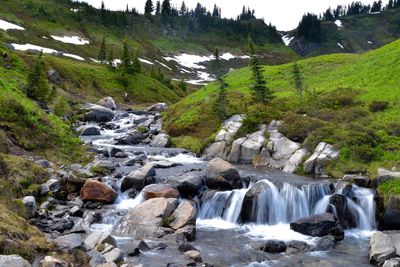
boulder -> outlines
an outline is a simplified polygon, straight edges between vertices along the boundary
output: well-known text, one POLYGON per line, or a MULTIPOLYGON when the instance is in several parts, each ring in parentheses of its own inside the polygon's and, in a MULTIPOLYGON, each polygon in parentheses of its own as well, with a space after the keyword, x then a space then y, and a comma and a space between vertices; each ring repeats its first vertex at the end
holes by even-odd
POLYGON ((111 97, 105 97, 98 101, 98 105, 105 107, 112 110, 116 110, 117 108, 116 104, 113 98, 111 97))
POLYGON ((147 200, 153 198, 158 198, 162 197, 167 198, 178 198, 179 196, 179 192, 169 184, 153 184, 145 187, 142 191, 145 200, 147 200))
POLYGON ((96 180, 90 179, 85 182, 85 183, 81 189, 80 194, 80 196, 81 200, 86 202, 89 201, 99 202, 106 203, 111 203, 116 199, 117 195, 117 194, 113 189, 109 187, 105 184, 98 181, 96 180))
POLYGON ((184 241, 185 240, 191 242, 195 240, 196 232, 196 226, 194 225, 187 225, 175 231, 175 235, 178 236, 182 236, 184 241))
POLYGON ((290 226, 291 229, 302 234, 316 237, 320 237, 332 234, 337 240, 343 240, 344 236, 343 228, 340 225, 338 221, 334 215, 329 213, 323 213, 325 214, 314 215, 309 217, 303 218, 291 223, 290 226))
POLYGON ((335 237, 331 235, 327 235, 317 240, 316 246, 315 249, 317 251, 326 251, 330 250, 334 248, 336 244, 336 239, 335 237))
MULTIPOLYGON (((246 223, 257 222, 257 210, 259 210, 258 204, 259 200, 261 194, 267 194, 271 189, 270 185, 264 181, 260 181, 255 184, 247 191, 243 200, 240 216, 241 222, 246 223)), ((263 221, 258 223, 267 223, 269 220, 269 218, 262 218, 263 221)), ((268 215, 268 210, 266 210, 264 214, 268 215)), ((270 207, 264 207, 267 209, 270 207)))
POLYGON ((293 154, 285 164, 284 169, 283 167, 283 172, 290 173, 295 173, 298 167, 307 154, 308 153, 307 150, 303 149, 299 149, 293 154))
POLYGON ((300 149, 300 144, 297 143, 290 140, 280 133, 276 131, 270 132, 270 136, 268 141, 267 148, 270 153, 271 157, 270 161, 269 166, 275 169, 283 169, 288 161, 292 157, 294 153, 300 149))
POLYGON ((81 135, 84 136, 94 136, 101 135, 100 130, 96 127, 88 127, 83 130, 81 135))
POLYGON ((379 229, 382 230, 393 230, 400 229, 400 198, 396 196, 391 196, 388 201, 382 216, 379 222, 379 229))
POLYGON ((133 240, 129 242, 128 251, 124 251, 129 257, 133 257, 137 256, 141 253, 143 252, 150 251, 151 249, 149 246, 145 241, 141 240, 133 240))
POLYGON ((179 192, 182 197, 187 198, 192 198, 197 195, 199 195, 202 187, 203 187, 204 183, 204 177, 198 172, 189 172, 176 177, 172 177, 168 178, 165 182, 169 184, 178 189, 179 192))
POLYGON ((266 125, 262 125, 260 130, 246 137, 246 139, 241 145, 240 162, 247 163, 252 163, 253 161, 260 152, 263 145, 264 145, 265 137, 266 125))
POLYGON ((170 144, 170 136, 164 133, 159 133, 161 134, 156 135, 153 139, 150 144, 150 146, 155 147, 159 147, 164 148, 169 146, 170 144))
POLYGON ((301 241, 299 241, 293 240, 295 241, 290 241, 287 246, 287 250, 286 252, 290 254, 298 253, 307 252, 311 250, 311 246, 305 242, 301 241))
POLYGON ((190 250, 184 253, 184 257, 187 259, 192 260, 195 262, 200 263, 202 262, 202 258, 200 252, 196 250, 190 250))
POLYGON ((155 182, 154 177, 156 173, 155 169, 151 163, 149 163, 139 169, 132 172, 127 175, 122 182, 121 187, 121 191, 124 192, 132 188, 138 191, 140 191, 146 186, 155 182))
POLYGON ((31 264, 19 255, 0 255, 0 266, 9 267, 31 267, 31 264))
POLYGON ((67 234, 69 235, 60 236, 53 240, 53 242, 55 242, 60 249, 66 249, 70 250, 75 248, 79 248, 81 246, 82 242, 81 235, 79 234, 67 234))
POLYGON ((47 77, 49 81, 55 84, 57 84, 61 82, 61 79, 58 74, 56 70, 50 69, 47 72, 47 77))
POLYGON ((114 117, 114 113, 111 109, 103 107, 103 106, 92 104, 88 104, 83 107, 83 109, 87 110, 87 112, 84 116, 84 120, 86 121, 95 122, 107 122, 111 121, 114 117))
POLYGON ((222 141, 218 141, 220 142, 215 142, 208 146, 205 150, 203 154, 203 158, 207 159, 211 159, 215 157, 224 158, 225 156, 226 142, 222 141))
POLYGON ((212 189, 217 189, 220 185, 223 189, 227 186, 226 182, 234 188, 241 188, 241 178, 237 169, 232 165, 226 161, 219 158, 215 158, 209 162, 205 170, 205 174, 206 182, 207 186, 212 189))
POLYGON ((99 231, 95 231, 88 235, 84 241, 84 243, 85 247, 91 250, 95 249, 98 245, 103 244, 109 244, 115 247, 117 246, 117 243, 114 237, 109 234, 105 232, 99 231))
POLYGON ((274 240, 270 240, 266 242, 262 248, 262 249, 264 252, 273 253, 280 253, 285 252, 287 248, 286 244, 282 241, 274 240))
POLYGON ((22 199, 22 202, 25 208, 27 216, 30 218, 34 217, 36 213, 37 209, 37 206, 35 197, 31 196, 27 196, 22 199))
POLYGON ((398 256, 397 258, 393 258, 385 261, 383 265, 381 266, 384 267, 400 267, 400 259, 398 256))
POLYGON ((165 103, 157 103, 155 104, 154 104, 146 109, 147 112, 162 112, 167 110, 168 109, 168 105, 165 103))
POLYGON ((133 133, 131 134, 130 134, 117 140, 118 144, 125 145, 137 145, 144 141, 146 139, 146 135, 145 135, 141 133, 133 133))
POLYGON ((50 179, 45 183, 46 189, 47 187, 50 192, 56 192, 60 190, 61 189, 61 185, 59 180, 55 179, 50 179))
POLYGON ((352 213, 350 211, 348 207, 348 201, 346 196, 341 194, 335 194, 330 197, 329 203, 331 206, 329 207, 334 207, 334 210, 330 211, 331 210, 328 211, 336 215, 342 227, 346 229, 353 228, 357 226, 356 219, 352 213))
POLYGON ((241 159, 241 149, 242 145, 246 140, 245 136, 234 141, 232 144, 231 150, 227 158, 227 161, 233 163, 238 163, 241 159))
POLYGON ((117 248, 110 246, 109 245, 110 249, 109 251, 106 246, 106 252, 103 252, 103 256, 105 257, 107 263, 113 262, 117 262, 123 260, 123 254, 121 250, 117 248))
POLYGON ((360 175, 354 174, 347 174, 341 179, 344 181, 353 183, 358 186, 360 187, 369 188, 371 185, 371 179, 367 176, 360 175))
POLYGON ((68 267, 69 265, 68 263, 64 261, 54 257, 50 256, 46 256, 43 260, 40 261, 40 266, 43 267, 68 267))
POLYGON ((142 203, 132 209, 122 218, 120 223, 114 231, 114 234, 119 235, 124 235, 135 236, 136 239, 142 239, 160 237, 164 236, 167 230, 163 228, 163 224, 167 222, 169 218, 176 208, 177 204, 177 199, 153 198, 142 203))
POLYGON ((188 201, 184 199, 179 205, 173 213, 172 216, 173 220, 169 225, 169 227, 175 230, 176 230, 190 224, 195 224, 196 217, 197 213, 197 209, 188 201))
POLYGON ((338 158, 339 156, 339 151, 335 150, 332 145, 322 142, 320 143, 319 143, 314 153, 304 164, 304 171, 309 174, 313 173, 318 176, 326 175, 325 174, 325 166, 327 162, 338 158))
POLYGON ((400 179, 400 172, 394 171, 390 171, 384 168, 378 168, 376 178, 374 182, 375 187, 377 187, 381 184, 389 180, 398 179, 400 179))
POLYGON ((395 257, 396 255, 396 250, 393 244, 392 240, 389 235, 386 234, 378 231, 373 234, 370 239, 369 250, 369 256, 370 262, 376 264, 381 265, 387 260, 395 257))

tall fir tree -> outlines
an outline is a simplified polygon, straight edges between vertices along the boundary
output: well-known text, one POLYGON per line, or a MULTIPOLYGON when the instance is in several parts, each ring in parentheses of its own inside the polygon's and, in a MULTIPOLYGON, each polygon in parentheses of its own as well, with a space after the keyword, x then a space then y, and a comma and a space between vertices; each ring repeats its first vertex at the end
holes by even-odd
POLYGON ((145 8, 144 11, 146 15, 151 15, 154 10, 154 8, 152 0, 147 0, 145 4, 145 8))
POLYGON ((218 48, 216 48, 214 54, 214 59, 212 63, 212 65, 215 75, 216 79, 219 84, 218 95, 214 105, 214 109, 217 114, 218 118, 222 121, 226 119, 227 118, 227 114, 226 107, 228 103, 228 102, 226 94, 226 89, 227 85, 222 75, 222 69, 220 57, 218 48))
POLYGON ((47 79, 45 65, 42 59, 42 51, 39 55, 33 68, 28 75, 28 83, 26 89, 27 96, 30 98, 41 101, 46 102, 51 98, 51 93, 49 85, 47 79))
POLYGON ((249 45, 250 63, 250 67, 252 71, 252 80, 253 84, 251 88, 253 92, 254 101, 265 104, 270 102, 274 97, 272 91, 267 87, 267 83, 264 74, 263 67, 260 62, 256 54, 254 44, 251 38, 249 36, 248 47, 249 45))
POLYGON ((132 60, 130 54, 128 43, 126 39, 123 42, 123 47, 121 55, 121 62, 120 67, 123 71, 123 72, 132 74, 133 73, 132 60))
POLYGON ((183 1, 181 5, 180 12, 179 10, 179 15, 184 16, 186 16, 188 11, 187 12, 187 8, 185 2, 183 1))
POLYGON ((156 10, 155 15, 158 16, 161 14, 161 5, 160 1, 157 1, 156 4, 156 10))
POLYGON ((103 24, 106 24, 107 20, 106 22, 106 11, 104 1, 102 1, 101 6, 100 13, 101 11, 101 19, 103 24))
POLYGON ((106 41, 104 36, 102 39, 101 47, 100 45, 100 50, 98 56, 98 60, 99 60, 101 64, 105 64, 106 62, 107 57, 106 52, 106 41))
POLYGON ((111 48, 108 53, 107 61, 107 65, 110 70, 114 70, 115 66, 114 68, 114 56, 113 51, 111 48))
POLYGON ((299 96, 302 96, 303 87, 301 73, 300 74, 300 69, 296 60, 293 64, 293 73, 296 87, 297 93, 298 91, 299 96))
POLYGON ((170 16, 171 14, 172 9, 171 5, 170 0, 163 0, 161 7, 161 15, 166 16, 170 16))

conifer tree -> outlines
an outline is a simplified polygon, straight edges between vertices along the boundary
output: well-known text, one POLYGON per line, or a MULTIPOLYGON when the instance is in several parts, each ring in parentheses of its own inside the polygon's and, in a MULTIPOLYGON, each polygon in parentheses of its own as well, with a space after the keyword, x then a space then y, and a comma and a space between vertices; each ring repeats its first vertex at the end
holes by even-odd
POLYGON ((126 39, 123 42, 123 47, 121 55, 121 61, 120 68, 126 73, 133 73, 132 63, 129 48, 128 43, 126 39))
POLYGON ((28 75, 28 83, 26 89, 27 96, 33 99, 42 101, 46 102, 52 97, 51 95, 50 88, 47 79, 45 67, 44 63, 42 59, 42 51, 38 57, 35 65, 28 75))
POLYGON ((154 8, 152 0, 147 0, 145 4, 145 8, 144 11, 146 15, 151 15, 154 10, 154 8))
POLYGON ((186 16, 187 12, 187 8, 185 2, 183 1, 181 5, 181 6, 180 10, 179 15, 184 16, 186 16))
POLYGON ((166 16, 170 16, 171 14, 172 9, 171 6, 170 0, 163 0, 161 7, 161 15, 166 16))
POLYGON ((99 60, 101 64, 105 64, 106 62, 107 57, 106 54, 106 44, 105 37, 103 37, 100 49, 98 56, 98 60, 99 60))
POLYGON ((214 54, 214 58, 213 63, 212 63, 217 82, 219 83, 218 95, 214 105, 214 109, 217 114, 218 118, 222 121, 226 119, 227 115, 226 106, 228 102, 226 95, 226 89, 227 85, 222 75, 221 62, 219 54, 219 50, 220 49, 216 48, 214 54))
POLYGON ((157 1, 156 4, 156 10, 155 15, 158 16, 161 14, 161 5, 160 1, 157 1))
POLYGON ((250 63, 250 67, 252 71, 252 81, 253 83, 252 88, 254 100, 264 104, 270 102, 274 97, 272 91, 268 88, 266 84, 266 80, 263 73, 263 68, 257 56, 255 51, 254 44, 251 38, 249 38, 249 45, 250 63))
POLYGON ((302 97, 302 79, 299 67, 297 62, 296 60, 293 64, 293 73, 295 81, 296 89, 300 97, 301 95, 302 97))
POLYGON ((106 24, 106 13, 104 1, 102 1, 101 6, 101 11, 100 9, 101 15, 101 19, 103 24, 106 24))
POLYGON ((114 69, 114 59, 113 50, 111 49, 110 48, 107 59, 107 64, 109 69, 112 70, 114 69))

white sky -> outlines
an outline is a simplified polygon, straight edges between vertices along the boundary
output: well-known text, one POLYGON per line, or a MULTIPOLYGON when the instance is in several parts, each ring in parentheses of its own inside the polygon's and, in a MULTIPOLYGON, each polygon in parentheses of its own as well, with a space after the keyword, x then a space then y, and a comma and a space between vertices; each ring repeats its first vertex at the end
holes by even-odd
MULTIPOLYGON (((304 13, 309 12, 319 14, 326 10, 329 7, 335 7, 339 4, 347 4, 353 1, 351 0, 268 0, 189 0, 185 0, 186 5, 192 8, 199 2, 211 11, 215 3, 222 9, 222 16, 230 18, 235 17, 241 12, 243 6, 249 6, 250 8, 255 10, 255 13, 258 18, 264 18, 267 23, 271 22, 277 26, 278 30, 290 30, 296 27, 301 18, 304 13)), ((145 0, 104 0, 106 8, 114 10, 125 10, 127 3, 130 8, 135 7, 139 12, 143 12, 145 0)), ((100 7, 102 0, 79 0, 87 2, 96 7, 100 7)), ((171 3, 176 6, 180 7, 182 0, 172 0, 171 3)), ((366 4, 372 4, 375 0, 362 0, 360 1, 366 4)), ((384 5, 388 2, 384 0, 384 5)), ((156 0, 153 0, 155 6, 156 0)))

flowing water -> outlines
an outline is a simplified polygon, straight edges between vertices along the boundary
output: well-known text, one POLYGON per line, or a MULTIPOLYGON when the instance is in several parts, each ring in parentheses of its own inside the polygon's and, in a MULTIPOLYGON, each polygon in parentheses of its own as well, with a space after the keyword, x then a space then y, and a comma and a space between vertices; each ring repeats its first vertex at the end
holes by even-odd
MULTIPOLYGON (((217 192, 211 197, 199 204, 196 241, 192 244, 200 250, 204 261, 220 266, 368 266, 368 239, 375 227, 375 210, 374 195, 372 190, 355 186, 345 188, 341 183, 333 184, 329 181, 324 181, 263 169, 257 169, 247 166, 237 166, 242 177, 249 177, 251 182, 241 189, 231 191, 217 192), (345 239, 337 244, 335 248, 324 252, 316 251, 293 254, 272 254, 262 253, 254 248, 260 243, 270 240, 281 240, 287 242, 296 240, 305 242, 312 246, 317 244, 318 238, 305 236, 291 230, 289 224, 298 219, 312 215, 324 213, 329 210, 335 213, 336 209, 330 203, 330 198, 335 194, 346 195, 348 212, 355 218, 355 227, 349 227, 345 234, 345 239), (249 189, 257 183, 263 183, 265 190, 261 191, 251 207, 249 222, 243 224, 241 218, 244 199, 249 189)), ((117 144, 116 139, 123 137, 141 124, 136 121, 149 121, 149 125, 155 122, 157 116, 148 114, 142 115, 129 114, 120 117, 112 122, 118 130, 101 130, 101 136, 82 137, 86 143, 99 150, 118 148, 129 154, 127 159, 114 159, 116 170, 124 176, 139 166, 126 167, 123 163, 143 152, 151 161, 161 161, 179 164, 165 169, 157 169, 157 182, 192 170, 203 170, 207 163, 184 150, 171 148, 154 148, 146 145, 130 146, 117 144)), ((129 193, 120 193, 115 205, 105 206, 103 220, 90 226, 94 230, 112 231, 126 212, 144 201, 142 193, 131 199, 129 193)), ((144 266, 165 266, 165 262, 179 256, 175 250, 168 249, 141 254, 140 261, 144 266)), ((112 177, 103 177, 106 182, 118 189, 121 181, 112 177)), ((125 240, 119 238, 119 243, 123 245, 125 240)))

